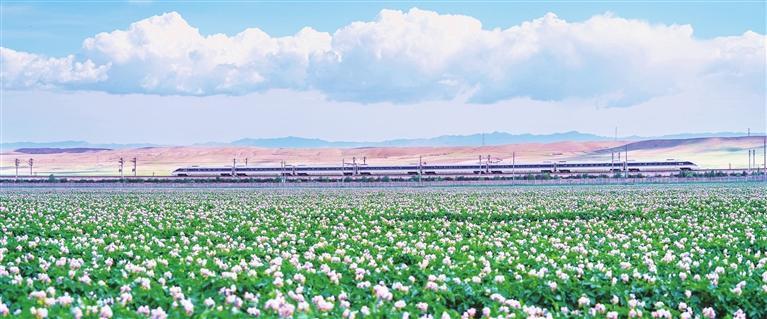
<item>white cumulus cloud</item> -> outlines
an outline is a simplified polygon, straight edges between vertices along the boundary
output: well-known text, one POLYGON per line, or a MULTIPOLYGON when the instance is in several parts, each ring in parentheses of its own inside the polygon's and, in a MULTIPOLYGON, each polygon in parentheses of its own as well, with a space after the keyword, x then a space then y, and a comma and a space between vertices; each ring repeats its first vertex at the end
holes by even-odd
POLYGON ((189 25, 178 13, 172 12, 133 23, 128 29, 99 34, 84 41, 83 46, 86 55, 97 61, 108 61, 114 63, 114 68, 109 74, 116 79, 104 86, 109 90, 120 92, 144 92, 148 93, 204 95, 213 94, 240 94, 266 88, 305 88, 306 70, 311 56, 330 49, 330 35, 306 27, 293 36, 275 38, 256 28, 249 28, 231 37, 223 34, 204 36, 195 28, 189 25))
POLYGON ((61 58, 53 58, 0 47, 0 62, 3 66, 0 76, 3 81, 3 87, 15 89, 64 86, 74 86, 106 80, 110 64, 96 65, 91 59, 80 62, 76 61, 73 55, 61 58))
POLYGON ((369 103, 380 102, 410 103, 418 101, 464 99, 477 103, 488 103, 521 97, 539 100, 592 99, 606 106, 626 106, 695 88, 717 89, 721 85, 763 95, 765 71, 765 36, 749 31, 737 36, 697 39, 690 25, 651 24, 645 21, 620 18, 608 13, 579 22, 569 22, 552 14, 503 29, 485 29, 479 20, 469 16, 443 14, 414 8, 408 11, 382 10, 374 21, 352 23, 329 34, 306 27, 293 36, 273 37, 254 27, 231 36, 222 34, 203 35, 174 11, 132 23, 127 29, 101 33, 84 40, 80 63, 72 56, 56 59, 3 49, 3 61, 9 70, 3 74, 7 87, 50 87, 85 88, 115 93, 143 93, 167 95, 186 95, 243 94, 271 89, 317 90, 334 100, 369 103))

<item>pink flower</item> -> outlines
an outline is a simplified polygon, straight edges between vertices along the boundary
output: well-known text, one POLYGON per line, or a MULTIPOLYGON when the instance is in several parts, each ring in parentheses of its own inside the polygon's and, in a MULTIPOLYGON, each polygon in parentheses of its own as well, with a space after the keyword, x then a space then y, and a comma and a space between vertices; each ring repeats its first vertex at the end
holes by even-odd
POLYGON ((99 317, 102 318, 111 318, 113 314, 113 313, 109 305, 106 305, 100 308, 99 317))
POLYGON ((584 306, 588 306, 590 303, 591 302, 589 298, 585 296, 581 296, 578 300, 578 305, 582 307, 584 306))
POLYGON ((48 310, 45 308, 38 308, 32 307, 30 310, 31 314, 35 316, 37 319, 46 318, 48 315, 48 310))
POLYGON ((379 284, 374 287, 374 293, 377 298, 381 300, 391 300, 393 297, 392 293, 389 290, 386 286, 382 285, 379 284))
POLYGON ((714 319, 716 318, 716 314, 714 310, 710 307, 706 307, 708 308, 704 308, 702 312, 704 317, 708 319, 714 319))
POLYGON ((0 316, 7 316, 10 312, 10 311, 7 305, 1 302, 0 303, 0 316))
POLYGON ((165 319, 167 318, 167 314, 165 312, 162 308, 159 307, 151 311, 150 316, 151 319, 165 319))
POLYGON ((148 316, 150 313, 150 309, 148 306, 144 305, 142 306, 141 306, 137 309, 137 313, 141 315, 148 316))

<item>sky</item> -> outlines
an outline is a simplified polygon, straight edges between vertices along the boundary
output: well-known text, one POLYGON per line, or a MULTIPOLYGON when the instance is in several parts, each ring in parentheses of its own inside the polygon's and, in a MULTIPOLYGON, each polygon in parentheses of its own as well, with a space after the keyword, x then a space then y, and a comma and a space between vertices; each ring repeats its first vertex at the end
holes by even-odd
POLYGON ((369 2, 185 2, 27 2, 4 1, 0 6, 2 18, 0 26, 0 90, 0 142, 81 140, 97 143, 188 144, 254 138, 293 136, 352 141, 370 141, 498 131, 541 134, 574 131, 611 136, 617 125, 620 135, 656 136, 669 134, 738 131, 766 131, 765 2, 686 1, 682 2, 610 1, 369 2))

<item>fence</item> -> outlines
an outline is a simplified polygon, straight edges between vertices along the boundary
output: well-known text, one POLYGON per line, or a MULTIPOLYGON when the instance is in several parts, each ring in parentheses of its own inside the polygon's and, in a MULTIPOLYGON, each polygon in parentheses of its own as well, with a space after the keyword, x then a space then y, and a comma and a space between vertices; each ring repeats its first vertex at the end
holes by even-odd
POLYGON ((56 183, 36 182, 0 183, 0 190, 11 188, 384 188, 447 187, 496 186, 519 186, 614 185, 670 184, 705 183, 761 182, 767 186, 767 175, 757 176, 698 177, 656 177, 634 178, 605 178, 571 179, 531 180, 487 180, 451 181, 421 181, 366 182, 356 181, 346 182, 342 181, 322 182, 258 182, 248 183, 240 182, 234 183, 226 182, 204 183, 160 183, 86 182, 60 182, 56 183))

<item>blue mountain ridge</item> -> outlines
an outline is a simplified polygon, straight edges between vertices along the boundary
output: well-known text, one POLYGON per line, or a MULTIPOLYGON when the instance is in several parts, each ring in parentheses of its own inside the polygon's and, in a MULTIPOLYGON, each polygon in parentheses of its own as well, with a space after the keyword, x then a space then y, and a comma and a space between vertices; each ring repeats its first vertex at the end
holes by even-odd
MULTIPOLYGON (((572 131, 567 132, 548 134, 515 134, 502 132, 482 133, 467 135, 446 135, 430 138, 395 139, 380 141, 330 141, 321 139, 290 136, 274 138, 245 138, 229 142, 213 142, 192 144, 191 146, 247 146, 269 148, 346 148, 369 147, 417 147, 430 146, 435 147, 444 146, 484 146, 526 143, 537 143, 599 141, 609 141, 615 138, 591 134, 572 131)), ((170 146, 179 146, 144 143, 91 143, 84 141, 70 141, 40 142, 17 142, 0 144, 0 150, 13 150, 21 148, 96 148, 119 149, 170 146)), ((679 139, 713 137, 727 137, 746 136, 745 132, 718 132, 714 133, 688 133, 649 137, 633 136, 618 137, 619 140, 628 141, 635 141, 653 139, 679 139)), ((751 132, 755 136, 764 134, 751 132)))

